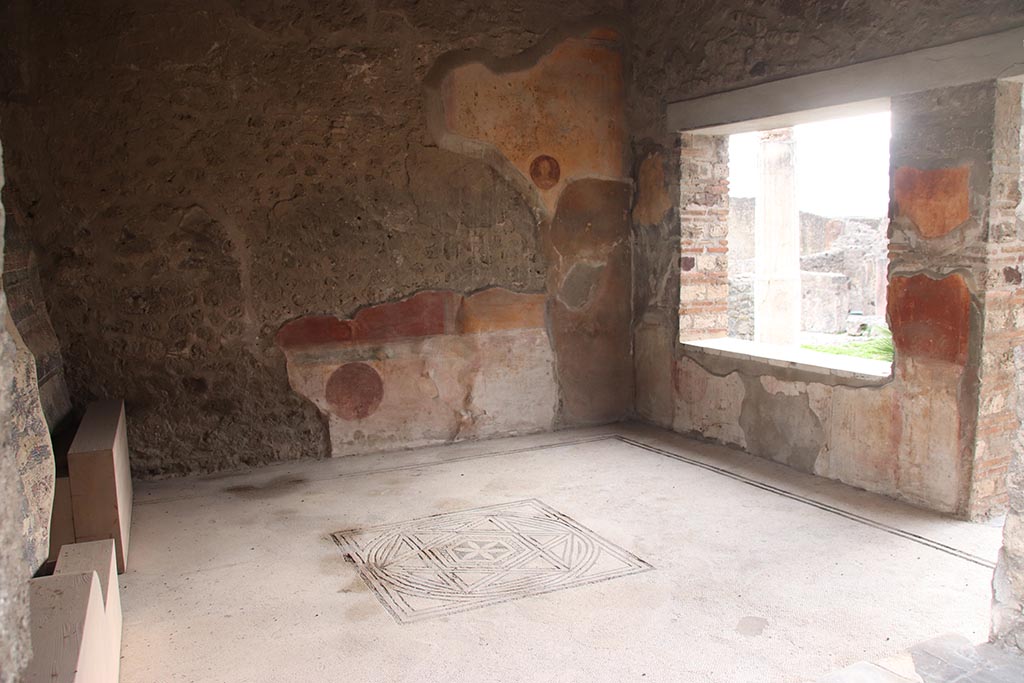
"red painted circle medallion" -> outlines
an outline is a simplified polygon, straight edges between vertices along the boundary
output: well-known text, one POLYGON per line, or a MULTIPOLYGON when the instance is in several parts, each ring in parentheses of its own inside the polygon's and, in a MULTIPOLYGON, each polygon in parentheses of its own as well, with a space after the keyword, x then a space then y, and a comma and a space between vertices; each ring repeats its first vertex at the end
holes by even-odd
POLYGON ((325 395, 332 412, 342 419, 351 420, 363 419, 376 411, 383 397, 383 382, 377 371, 366 363, 347 363, 335 370, 328 379, 325 395))
POLYGON ((560 178, 560 165, 556 159, 547 155, 540 155, 533 160, 530 166, 530 174, 533 181, 538 188, 546 190, 554 187, 558 182, 560 178))

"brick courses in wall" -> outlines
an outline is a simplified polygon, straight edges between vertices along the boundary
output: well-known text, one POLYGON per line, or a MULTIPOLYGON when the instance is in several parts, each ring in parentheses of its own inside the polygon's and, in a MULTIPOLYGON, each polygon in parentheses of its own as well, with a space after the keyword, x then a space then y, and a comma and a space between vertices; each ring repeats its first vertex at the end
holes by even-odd
POLYGON ((681 177, 680 216, 679 341, 727 336, 728 332, 728 236, 729 214, 728 177, 728 138, 724 136, 682 135, 680 150, 681 177))
POLYGON ((1021 428, 1018 394, 1024 380, 1014 362, 1014 349, 1024 347, 1024 290, 1020 275, 1024 262, 1024 226, 1019 213, 1022 205, 1021 174, 1024 170, 1022 132, 1021 85, 1013 83, 999 83, 996 95, 994 138, 987 250, 987 270, 984 280, 984 332, 981 348, 978 418, 971 480, 970 511, 973 517, 984 517, 1004 511, 1009 501, 1006 483, 1016 442, 1021 428))

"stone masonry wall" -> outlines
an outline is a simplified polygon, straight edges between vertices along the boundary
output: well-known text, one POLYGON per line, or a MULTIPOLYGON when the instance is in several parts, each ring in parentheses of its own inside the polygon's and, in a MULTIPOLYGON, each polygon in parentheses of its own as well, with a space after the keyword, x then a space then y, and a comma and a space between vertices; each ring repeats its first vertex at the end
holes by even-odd
POLYGON ((1021 283, 1024 266, 1024 209, 1021 192, 1021 175, 1024 170, 1022 136, 1021 85, 1009 83, 999 83, 996 94, 994 151, 987 249, 987 270, 984 283, 984 332, 980 365, 980 390, 978 424, 973 464, 970 506, 975 516, 1005 511, 1008 500, 1006 481, 1015 442, 1019 437, 1021 426, 1016 397, 1024 378, 1018 374, 1013 358, 1016 349, 1024 344, 1024 287, 1021 283))
POLYGON ((981 392, 971 498, 971 507, 980 514, 1005 508, 1007 512, 1003 533, 1003 544, 993 582, 993 638, 1024 649, 1024 426, 1024 286, 1021 274, 1024 269, 1024 204, 1022 200, 1022 173, 1024 167, 1024 109, 1021 84, 1000 83, 996 95, 996 134, 993 170, 985 302, 985 330, 981 366, 981 392))
MULTIPOLYGON (((1024 650, 1024 431, 1018 430, 1014 439, 1008 477, 1008 510, 1003 531, 1003 542, 993 580, 992 638, 1024 650)), ((1024 347, 1018 345, 1014 352, 1014 367, 1019 376, 1024 376, 1024 347)), ((1024 392, 1017 391, 1017 410, 1019 418, 1024 420, 1024 392)))
POLYGON ((623 167, 626 156, 622 110, 624 86, 617 0, 532 1, 511 5, 473 3, 173 2, 73 1, 55 13, 37 3, 14 0, 0 10, 2 25, 20 27, 0 49, 0 132, 8 145, 12 208, 38 251, 41 277, 75 407, 105 395, 125 398, 135 474, 153 476, 217 470, 332 452, 329 422, 337 417, 290 385, 286 354, 274 341, 283 325, 309 316, 350 320, 363 309, 396 304, 428 289, 462 297, 493 288, 546 297, 553 314, 545 321, 555 356, 525 369, 554 373, 558 393, 547 419, 531 428, 612 420, 627 414, 632 400, 629 325, 628 185, 623 167), (446 124, 468 142, 457 149, 438 136, 434 77, 462 64, 468 95, 448 102, 487 102, 471 89, 510 81, 531 111, 518 111, 522 125, 465 107, 446 124), (559 151, 556 131, 601 124, 602 136, 565 139, 572 149, 598 150, 599 163, 559 151), (573 239, 573 226, 595 214, 613 221, 593 243, 573 239), (575 102, 553 96, 566 91, 558 79, 582 77, 594 86, 575 102), (566 339, 582 328, 588 351, 565 357, 566 339), (553 261, 555 243, 573 253, 566 262, 553 261), (542 155, 562 164, 538 163, 536 180, 530 164, 542 155), (606 373, 588 378, 583 365, 592 363, 606 373), (580 38, 598 24, 609 31, 580 38), (552 191, 537 189, 555 178, 552 191))

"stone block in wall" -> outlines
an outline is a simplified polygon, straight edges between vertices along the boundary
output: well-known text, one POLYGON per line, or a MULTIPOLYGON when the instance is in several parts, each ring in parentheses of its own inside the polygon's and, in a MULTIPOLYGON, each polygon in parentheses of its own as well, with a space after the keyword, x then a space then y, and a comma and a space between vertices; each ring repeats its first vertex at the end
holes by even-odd
POLYGON ((801 311, 801 324, 804 331, 820 333, 841 333, 845 331, 847 317, 850 311, 850 279, 842 273, 825 273, 804 271, 800 273, 802 294, 801 311))

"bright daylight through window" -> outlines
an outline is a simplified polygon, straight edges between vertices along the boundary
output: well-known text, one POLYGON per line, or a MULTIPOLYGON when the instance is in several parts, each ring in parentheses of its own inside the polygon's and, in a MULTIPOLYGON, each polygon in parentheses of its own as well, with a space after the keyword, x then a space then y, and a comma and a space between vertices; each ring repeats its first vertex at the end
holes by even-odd
MULTIPOLYGON (((801 362, 831 366, 833 361, 821 353, 846 357, 834 360, 845 367, 850 357, 885 362, 892 361, 892 340, 885 321, 888 226, 890 113, 886 112, 729 136, 728 143, 728 224, 727 228, 728 338, 714 343, 724 349, 742 349, 745 354, 774 357, 780 347, 815 352, 799 354, 801 362)), ((871 374, 889 374, 883 364, 860 364, 871 374)))

